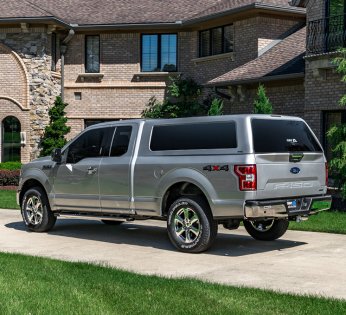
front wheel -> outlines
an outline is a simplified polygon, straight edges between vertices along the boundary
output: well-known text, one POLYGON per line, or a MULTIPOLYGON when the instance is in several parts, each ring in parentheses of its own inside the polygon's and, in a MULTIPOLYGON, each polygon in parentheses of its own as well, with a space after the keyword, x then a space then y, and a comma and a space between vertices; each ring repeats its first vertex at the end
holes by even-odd
POLYGON ((184 197, 176 200, 170 207, 168 213, 167 224, 168 234, 171 241, 174 246, 181 251, 185 252, 196 253, 202 252, 208 249, 212 244, 216 237, 218 227, 217 223, 213 218, 208 204, 204 199, 197 197, 184 198, 184 197))
POLYGON ((26 191, 23 197, 21 204, 21 212, 24 222, 29 230, 37 232, 44 232, 50 230, 54 225, 56 221, 56 218, 50 208, 49 202, 46 194, 41 187, 35 187, 26 191))
POLYGON ((244 226, 247 231, 254 239, 264 241, 272 241, 277 239, 284 235, 287 230, 289 225, 289 221, 284 219, 277 220, 271 219, 273 220, 267 220, 247 221, 249 220, 244 221, 244 226))

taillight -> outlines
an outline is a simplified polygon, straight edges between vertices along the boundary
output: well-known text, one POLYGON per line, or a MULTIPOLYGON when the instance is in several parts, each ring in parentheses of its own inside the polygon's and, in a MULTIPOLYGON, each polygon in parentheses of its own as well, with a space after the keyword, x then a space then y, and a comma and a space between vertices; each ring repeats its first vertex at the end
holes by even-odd
POLYGON ((239 189, 242 191, 252 191, 257 190, 257 172, 256 165, 235 165, 234 167, 234 171, 237 176, 238 176, 239 182, 239 189))
POLYGON ((328 164, 326 161, 325 166, 325 184, 327 188, 328 186, 328 164))

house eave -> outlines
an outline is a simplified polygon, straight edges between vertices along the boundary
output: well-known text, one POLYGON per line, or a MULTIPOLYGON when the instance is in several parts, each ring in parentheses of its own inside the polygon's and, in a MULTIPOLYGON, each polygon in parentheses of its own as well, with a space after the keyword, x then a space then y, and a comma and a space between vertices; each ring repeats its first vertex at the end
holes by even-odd
POLYGON ((70 29, 71 27, 72 26, 62 20, 53 16, 46 16, 44 17, 10 17, 0 18, 0 24, 18 24, 22 23, 35 24, 56 24, 61 26, 64 28, 70 29))
POLYGON ((203 86, 208 87, 225 87, 237 85, 246 85, 256 83, 275 81, 294 79, 304 78, 305 74, 304 72, 299 72, 301 73, 294 73, 281 75, 258 77, 260 78, 253 78, 249 79, 237 80, 226 81, 214 83, 208 83, 203 86))

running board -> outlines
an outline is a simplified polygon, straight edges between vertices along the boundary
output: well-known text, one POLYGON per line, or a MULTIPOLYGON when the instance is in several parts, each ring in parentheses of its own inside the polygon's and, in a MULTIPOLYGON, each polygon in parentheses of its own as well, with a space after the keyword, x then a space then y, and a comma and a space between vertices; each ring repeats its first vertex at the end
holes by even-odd
POLYGON ((132 221, 136 220, 132 217, 111 216, 101 215, 80 214, 68 213, 56 213, 55 216, 58 217, 66 218, 71 219, 77 219, 96 220, 101 220, 120 221, 132 221))

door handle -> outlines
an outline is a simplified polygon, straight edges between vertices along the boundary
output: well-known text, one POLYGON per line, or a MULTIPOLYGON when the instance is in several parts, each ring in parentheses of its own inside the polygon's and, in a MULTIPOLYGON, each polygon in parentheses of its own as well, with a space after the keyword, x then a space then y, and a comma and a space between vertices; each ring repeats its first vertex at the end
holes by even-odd
POLYGON ((86 170, 88 171, 88 175, 92 175, 96 173, 97 172, 97 168, 90 167, 86 170))

